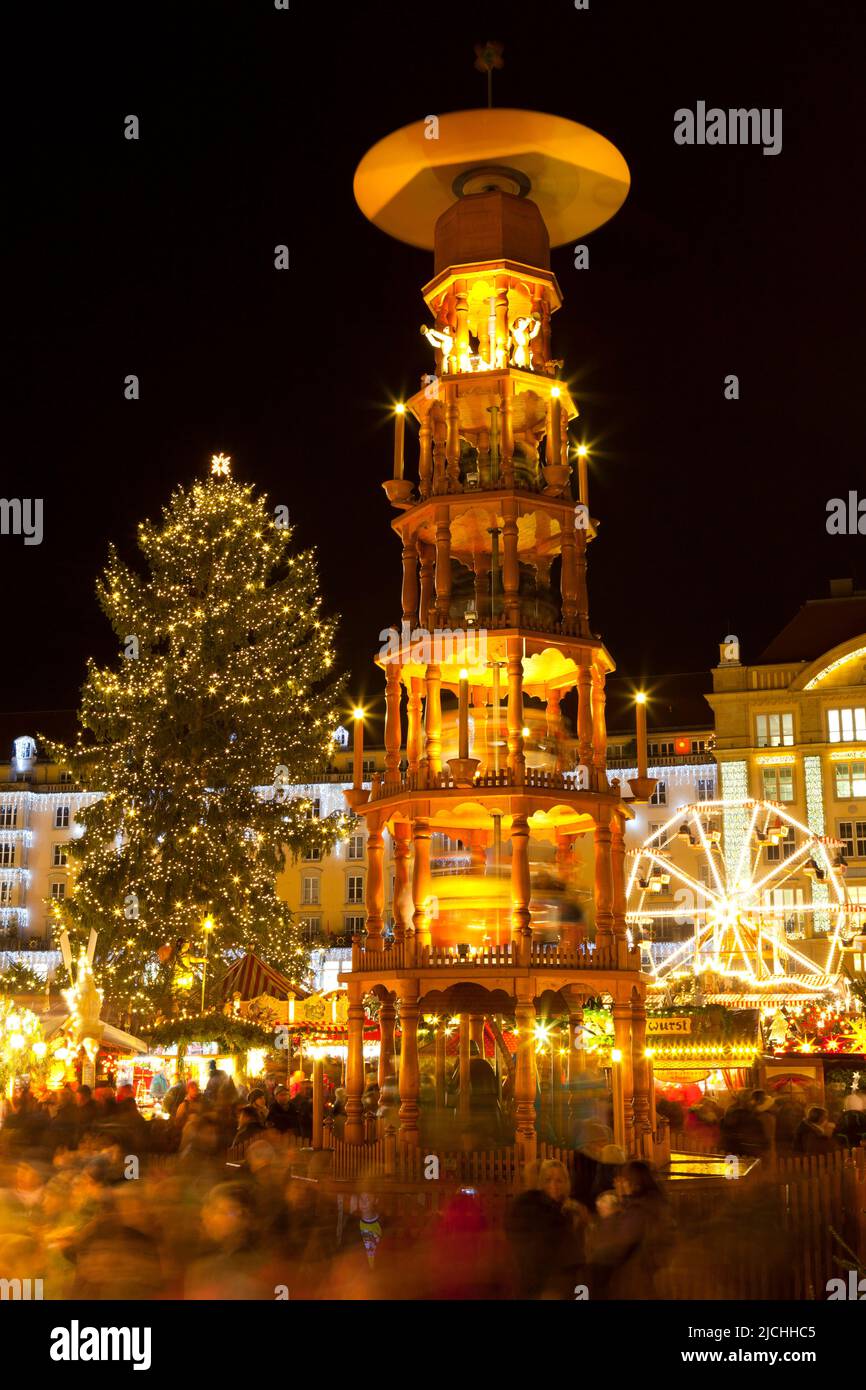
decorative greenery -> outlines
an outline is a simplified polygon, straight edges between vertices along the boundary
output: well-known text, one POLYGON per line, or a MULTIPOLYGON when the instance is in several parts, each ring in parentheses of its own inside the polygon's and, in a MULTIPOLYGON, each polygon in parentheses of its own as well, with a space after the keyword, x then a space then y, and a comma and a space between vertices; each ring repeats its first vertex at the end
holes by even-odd
POLYGON ((45 992, 45 981, 36 971, 18 961, 12 961, 0 969, 0 994, 36 994, 45 992))
MULTIPOLYGON (((289 854, 326 853, 354 822, 347 812, 318 819, 308 798, 288 796, 288 788, 329 759, 344 682, 333 679, 335 621, 322 615, 315 553, 291 550, 291 532, 253 489, 229 478, 227 464, 207 480, 176 490, 159 523, 144 522, 137 533, 144 573, 123 564, 113 547, 96 593, 119 642, 118 659, 108 667, 89 662, 79 718, 84 730, 72 750, 44 739, 50 756, 72 769, 75 779, 105 793, 77 816, 87 833, 70 845, 77 871, 75 892, 58 920, 83 941, 92 926, 99 931, 95 964, 109 1004, 128 1012, 133 1028, 168 999, 178 962, 161 948, 189 941, 188 958, 197 966, 203 954, 203 921, 214 920, 208 953, 213 966, 225 964, 228 951, 252 948, 294 979, 306 974, 309 953, 274 883, 289 854)), ((182 971, 185 995, 195 990, 194 971, 182 971)))
POLYGON ((214 1042, 222 1052, 240 1052, 256 1048, 272 1049, 275 1045, 274 1033, 246 1020, 232 1018, 226 1015, 216 1013, 167 1021, 145 1032, 144 1038, 151 1047, 214 1042))

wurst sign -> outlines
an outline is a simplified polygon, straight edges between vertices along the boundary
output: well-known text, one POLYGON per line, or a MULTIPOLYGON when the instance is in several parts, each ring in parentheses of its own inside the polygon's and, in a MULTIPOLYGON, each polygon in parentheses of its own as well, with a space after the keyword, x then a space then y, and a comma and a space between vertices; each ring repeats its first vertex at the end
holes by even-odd
POLYGON ((647 1017, 647 1035, 681 1035, 690 1034, 692 1021, 690 1017, 647 1017))

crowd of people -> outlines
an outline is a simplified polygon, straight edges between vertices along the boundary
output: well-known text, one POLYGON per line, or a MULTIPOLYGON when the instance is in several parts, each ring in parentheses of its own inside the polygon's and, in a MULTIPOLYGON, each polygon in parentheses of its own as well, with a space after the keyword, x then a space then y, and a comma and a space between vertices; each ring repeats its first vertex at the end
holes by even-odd
POLYGON ((687 1108, 675 1100, 657 1099, 657 1110, 668 1119, 673 1137, 684 1134, 691 1139, 693 1147, 729 1154, 767 1159, 776 1154, 810 1156, 829 1154, 837 1150, 856 1148, 866 1141, 866 1097, 855 1091, 844 1097, 833 1116, 825 1105, 813 1104, 790 1093, 772 1096, 762 1089, 736 1092, 725 1107, 706 1095, 687 1108))
MULTIPOLYGON (((449 1186, 439 1200, 365 1174, 354 1185, 326 1182, 329 1154, 311 1149, 312 1103, 310 1082, 238 1085, 213 1064, 205 1087, 189 1081, 164 1089, 160 1118, 144 1119, 129 1087, 68 1087, 41 1095, 16 1085, 0 1128, 0 1278, 39 1279, 46 1299, 254 1299, 654 1298, 674 1254, 686 1252, 696 1233, 677 1227, 666 1192, 646 1163, 629 1161, 603 1124, 586 1122, 569 1168, 551 1160, 525 1170, 521 1192, 449 1186)), ((826 1152, 843 1131, 859 1129, 864 1114, 856 1105, 846 1109, 829 1134, 826 1112, 815 1106, 796 1117, 761 1091, 735 1097, 725 1112, 706 1099, 688 1112, 724 1152, 747 1153, 785 1145, 800 1153, 826 1152)), ((726 1249, 733 1264, 745 1257, 734 1233, 719 1230, 715 1238, 721 1279, 726 1249)), ((329 1106, 336 1133, 345 1115, 345 1092, 331 1088, 329 1106)), ((370 1083, 364 1107, 372 1115, 388 1103, 370 1083)), ((761 1220, 761 1195, 756 1193, 755 1223, 761 1220)))

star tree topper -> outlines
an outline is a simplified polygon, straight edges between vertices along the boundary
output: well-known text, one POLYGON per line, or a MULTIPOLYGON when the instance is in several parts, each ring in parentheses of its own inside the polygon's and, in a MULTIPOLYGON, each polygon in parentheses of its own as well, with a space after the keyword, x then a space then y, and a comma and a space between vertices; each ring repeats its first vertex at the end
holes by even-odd
POLYGON ((218 477, 228 477, 230 473, 231 461, 231 457, 221 453, 212 455, 211 462, 211 474, 218 477))

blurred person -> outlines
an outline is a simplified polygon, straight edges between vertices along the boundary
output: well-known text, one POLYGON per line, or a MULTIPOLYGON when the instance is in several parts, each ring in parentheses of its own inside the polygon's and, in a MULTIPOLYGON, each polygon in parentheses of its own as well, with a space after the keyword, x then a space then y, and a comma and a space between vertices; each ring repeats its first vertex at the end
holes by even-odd
POLYGON ((231 1143, 231 1147, 248 1142, 265 1132, 265 1126, 262 1120, 260 1111, 253 1105, 240 1106, 237 1116, 237 1128, 231 1143))
POLYGON ((218 1067, 215 1059, 210 1059, 208 1066, 208 1080, 205 1087, 204 1100, 206 1104, 233 1103, 237 1098, 237 1092, 234 1081, 224 1069, 218 1067))
POLYGON ((268 1114, 268 1104, 265 1091, 260 1088, 255 1088, 250 1090, 248 1095, 247 1104, 255 1107, 263 1126, 266 1125, 268 1114))
POLYGON ((313 1103, 313 1088, 311 1082, 305 1082, 292 1102, 297 1116, 299 1140, 301 1144, 311 1145, 312 1141, 313 1103))
POLYGON ((268 1112, 267 1126, 282 1134, 298 1135, 298 1116, 289 1091, 285 1085, 280 1084, 275 1089, 274 1100, 268 1112))
POLYGON ((190 1080, 186 1085, 184 1098, 179 1103, 174 1113, 174 1121, 178 1129, 183 1129, 189 1119, 202 1114, 204 1110, 204 1103, 199 1085, 196 1081, 190 1080))
POLYGON ((189 1266, 184 1283, 184 1296, 188 1299, 226 1299, 235 1300, 274 1299, 274 1285, 263 1262, 254 1194, 241 1181, 218 1184, 207 1195, 201 1213, 202 1231, 209 1249, 189 1266))
POLYGON ((774 1153, 776 1136, 776 1119, 774 1111, 774 1100, 762 1089, 757 1089, 752 1092, 750 1103, 761 1130, 762 1137, 760 1154, 768 1158, 774 1153))
POLYGON ((669 1258, 673 1240, 673 1222, 668 1203, 646 1163, 638 1161, 628 1161, 616 1176, 614 1186, 620 1207, 605 1218, 594 1223, 589 1232, 589 1281, 591 1298, 652 1299, 655 1295, 655 1277, 669 1258))
POLYGON ((93 1092, 90 1086, 82 1084, 78 1086, 75 1095, 77 1129, 79 1136, 84 1130, 94 1127, 98 1118, 97 1106, 93 1099, 93 1092))
POLYGON ((185 1097, 186 1093, 186 1084, 183 1080, 179 1079, 167 1090, 163 1098, 162 1107, 166 1115, 170 1118, 174 1118, 177 1108, 185 1097))
POLYGON ((520 1299, 572 1299, 575 1284, 580 1282, 585 1261, 584 1229, 589 1215, 586 1208, 570 1199, 571 1182, 565 1166, 551 1159, 540 1164, 529 1188, 514 1199, 506 1216, 505 1233, 511 1248, 514 1293, 520 1299))
POLYGON ((826 1109, 820 1106, 812 1106, 808 1111, 805 1118, 800 1124, 794 1136, 792 1148, 794 1154, 808 1156, 828 1154, 840 1147, 833 1135, 833 1128, 826 1109))
POLYGON ((11 1095, 5 1102, 3 1123, 0 1129, 0 1149, 4 1154, 39 1149, 49 1120, 48 1115, 39 1107, 26 1082, 16 1078, 11 1095))

